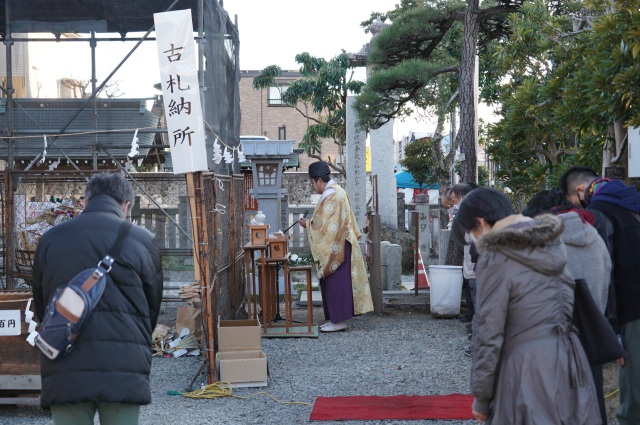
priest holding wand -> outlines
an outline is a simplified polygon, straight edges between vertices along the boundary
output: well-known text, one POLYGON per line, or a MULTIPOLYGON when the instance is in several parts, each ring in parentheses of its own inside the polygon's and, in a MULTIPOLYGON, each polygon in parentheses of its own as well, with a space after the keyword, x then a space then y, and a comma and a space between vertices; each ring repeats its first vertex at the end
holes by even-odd
POLYGON ((310 247, 320 284, 325 318, 327 322, 320 327, 320 332, 333 332, 345 330, 348 322, 353 316, 373 311, 373 304, 363 257, 358 241, 361 236, 346 193, 331 177, 331 172, 327 162, 319 161, 309 165, 309 174, 311 186, 321 197, 310 219, 303 217, 298 222, 302 227, 306 228, 310 247))

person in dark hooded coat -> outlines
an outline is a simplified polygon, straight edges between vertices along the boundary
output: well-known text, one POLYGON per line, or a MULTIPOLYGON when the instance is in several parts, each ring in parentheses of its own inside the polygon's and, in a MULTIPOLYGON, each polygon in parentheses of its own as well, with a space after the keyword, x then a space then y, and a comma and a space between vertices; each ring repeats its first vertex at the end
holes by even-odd
MULTIPOLYGON (((72 352, 63 358, 51 360, 41 354, 41 375, 42 379, 41 406, 51 408, 54 424, 92 424, 97 410, 102 424, 137 424, 140 406, 151 403, 150 380, 152 345, 152 332, 157 323, 163 288, 163 279, 160 255, 152 233, 141 227, 133 225, 125 238, 107 279, 104 293, 77 339, 72 352)), ((46 305, 57 288, 65 284, 81 271, 96 266, 114 244, 121 224, 134 200, 131 185, 121 174, 95 174, 87 184, 85 192, 85 209, 80 215, 49 230, 42 236, 35 255, 32 286, 37 319, 42 322, 46 305)))
POLYGON ((613 225, 613 260, 616 307, 621 339, 628 356, 625 360, 620 362, 622 366, 619 372, 619 392, 620 406, 617 412, 617 420, 620 425, 640 424, 640 263, 637 256, 640 251, 640 195, 634 186, 626 186, 622 181, 599 178, 591 181, 585 189, 584 200, 589 208, 603 213, 613 225))
POLYGON ((496 425, 542 425, 557 424, 574 425, 601 424, 595 388, 586 355, 572 322, 575 283, 566 266, 567 261, 564 245, 560 239, 563 227, 560 219, 551 215, 542 215, 534 219, 513 213, 509 200, 506 195, 494 189, 478 188, 467 195, 461 204, 454 225, 471 234, 480 254, 477 264, 476 311, 473 321, 471 389, 474 399, 472 410, 476 420, 496 425))

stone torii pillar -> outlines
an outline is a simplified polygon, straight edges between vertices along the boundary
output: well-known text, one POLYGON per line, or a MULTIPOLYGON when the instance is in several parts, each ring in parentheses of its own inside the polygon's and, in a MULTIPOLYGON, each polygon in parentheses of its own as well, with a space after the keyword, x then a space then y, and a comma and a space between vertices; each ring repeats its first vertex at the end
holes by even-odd
MULTIPOLYGON (((370 131, 370 142, 371 174, 377 176, 378 202, 378 211, 382 225, 389 229, 397 230, 397 189, 395 177, 394 149, 393 130, 395 119, 391 120, 378 129, 370 131)), ((368 27, 374 39, 381 30, 388 26, 378 19, 368 27)), ((367 78, 371 73, 371 67, 367 65, 367 78)), ((370 48, 371 42, 366 49, 370 48)))
POLYGON ((395 165, 394 162, 393 119, 391 121, 379 128, 370 132, 371 170, 371 175, 377 175, 378 201, 378 209, 382 224, 389 229, 397 230, 397 190, 394 169, 395 165))
POLYGON ((347 181, 345 189, 349 197, 351 206, 360 230, 364 227, 366 215, 366 181, 366 133, 358 125, 358 120, 356 112, 353 108, 356 96, 347 96, 346 123, 346 165, 347 181))

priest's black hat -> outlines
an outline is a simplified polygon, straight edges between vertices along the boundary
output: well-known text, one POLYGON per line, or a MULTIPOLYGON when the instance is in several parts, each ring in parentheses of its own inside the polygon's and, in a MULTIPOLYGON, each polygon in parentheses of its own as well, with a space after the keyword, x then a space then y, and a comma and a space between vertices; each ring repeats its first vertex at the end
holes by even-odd
POLYGON ((328 165, 325 161, 319 161, 312 163, 309 167, 309 175, 312 179, 326 175, 328 175, 331 173, 330 169, 328 165))

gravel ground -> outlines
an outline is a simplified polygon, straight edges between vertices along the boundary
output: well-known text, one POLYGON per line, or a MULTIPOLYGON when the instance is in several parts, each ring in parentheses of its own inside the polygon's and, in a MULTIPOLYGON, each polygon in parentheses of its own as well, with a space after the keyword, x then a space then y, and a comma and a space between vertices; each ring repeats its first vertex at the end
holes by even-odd
MULTIPOLYGON (((278 400, 312 403, 317 396, 444 394, 469 392, 469 378, 471 359, 464 354, 468 341, 465 325, 456 319, 433 319, 422 303, 423 308, 386 308, 383 315, 366 314, 352 320, 349 329, 343 332, 328 334, 320 334, 319 338, 262 338, 262 347, 269 360, 270 377, 268 387, 259 388, 234 389, 233 395, 248 396, 262 390, 266 391, 278 400)), ((151 377, 153 403, 141 409, 140 424, 275 424, 282 425, 307 423, 312 407, 305 405, 290 405, 280 404, 263 395, 245 400, 230 397, 205 400, 166 395, 169 390, 185 391, 197 373, 203 361, 202 357, 188 358, 154 358, 151 377)), ((4 425, 34 425, 51 423, 49 413, 36 407, 0 406, 0 422, 4 425)), ((317 422, 327 424, 440 424, 455 425, 476 423, 470 421, 369 421, 317 422)), ((314 308, 314 317, 322 322, 321 308, 314 308)), ((206 378, 201 373, 196 380, 196 387, 205 382, 206 378)), ((294 317, 304 315, 307 310, 295 309, 294 317)))

